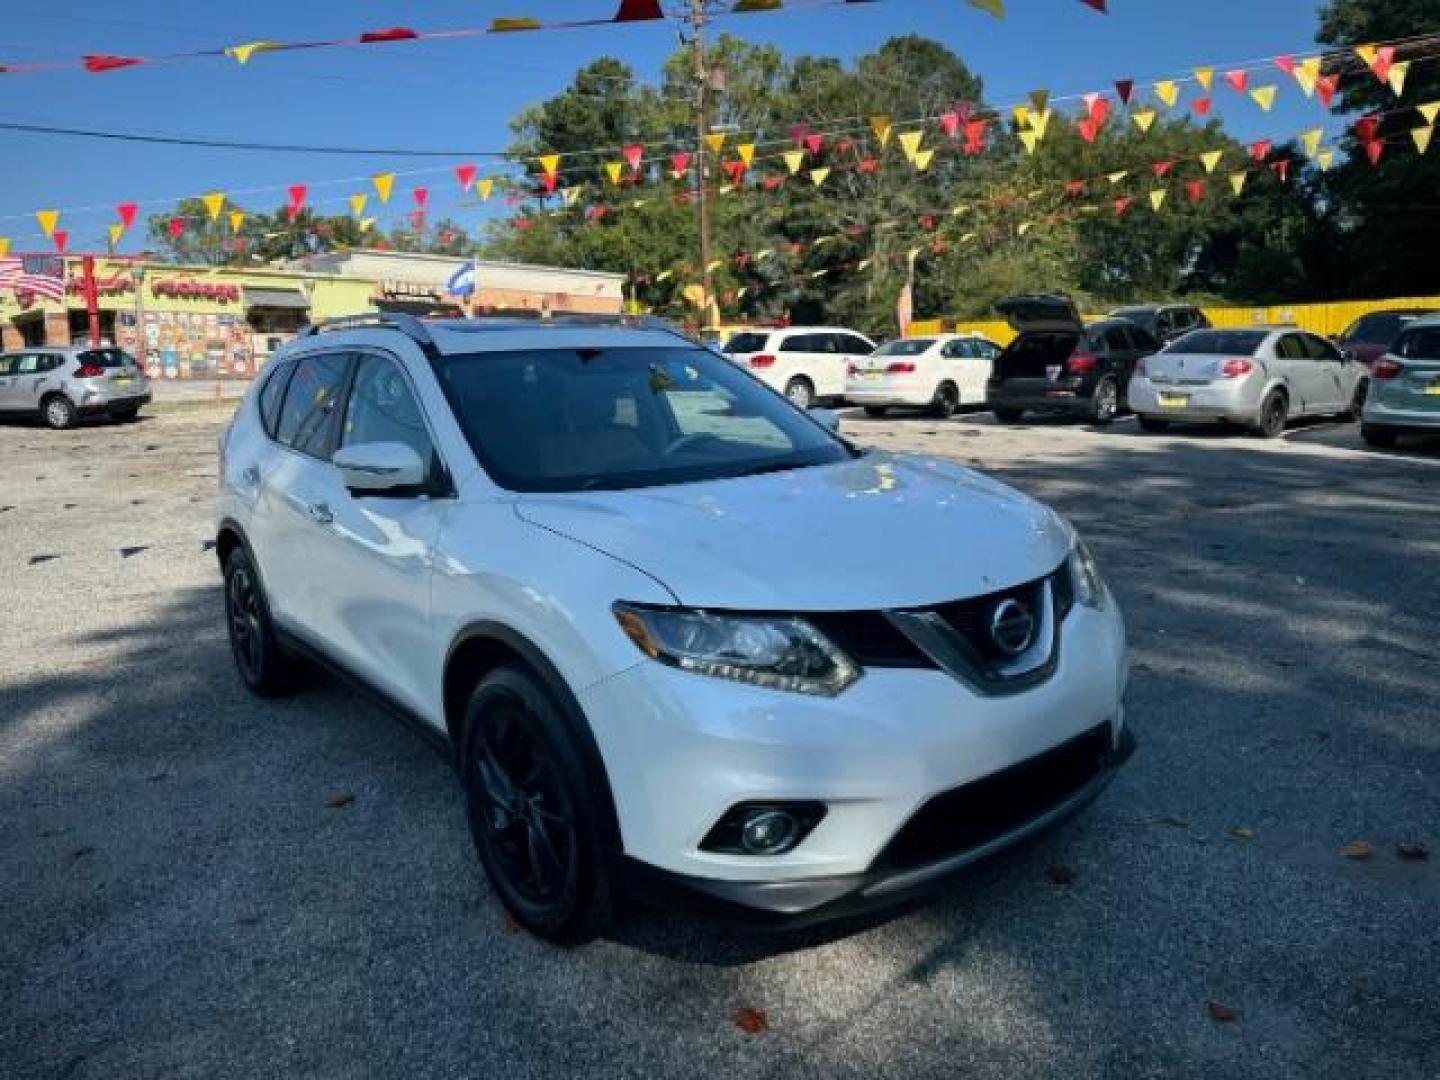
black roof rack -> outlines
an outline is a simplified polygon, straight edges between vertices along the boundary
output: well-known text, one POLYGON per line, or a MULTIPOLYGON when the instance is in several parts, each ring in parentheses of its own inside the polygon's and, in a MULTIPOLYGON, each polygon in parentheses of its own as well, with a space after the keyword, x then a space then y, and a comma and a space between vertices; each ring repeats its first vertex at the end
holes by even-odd
POLYGON ((397 330, 405 334, 424 348, 433 349, 435 345, 433 338, 423 320, 410 314, 394 312, 371 312, 325 320, 306 327, 299 336, 304 337, 317 335, 323 332, 335 332, 352 329, 375 328, 388 328, 397 330))
MULTIPOLYGON (((683 330, 664 318, 648 315, 585 313, 568 313, 545 318, 485 317, 434 320, 433 326, 449 331, 464 332, 478 332, 555 327, 610 327, 662 331, 687 340, 691 340, 683 330)), ((355 329, 391 329, 404 333, 429 353, 438 351, 430 326, 424 319, 407 313, 393 312, 368 312, 325 320, 307 326, 298 336, 308 337, 327 332, 336 332, 355 329)))

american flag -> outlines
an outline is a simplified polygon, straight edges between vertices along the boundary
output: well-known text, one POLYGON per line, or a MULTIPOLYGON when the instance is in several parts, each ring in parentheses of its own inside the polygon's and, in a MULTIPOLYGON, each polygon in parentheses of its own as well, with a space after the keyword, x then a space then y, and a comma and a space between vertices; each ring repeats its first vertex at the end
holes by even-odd
POLYGON ((60 256, 39 254, 0 258, 0 288, 13 289, 16 294, 26 293, 55 300, 63 300, 66 292, 65 265, 64 259, 60 256))

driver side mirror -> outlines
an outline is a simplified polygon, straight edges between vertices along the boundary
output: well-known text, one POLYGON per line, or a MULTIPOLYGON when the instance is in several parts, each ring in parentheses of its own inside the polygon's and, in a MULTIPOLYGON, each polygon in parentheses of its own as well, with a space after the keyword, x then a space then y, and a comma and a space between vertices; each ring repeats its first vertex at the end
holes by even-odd
POLYGON ((347 489, 356 495, 415 494, 425 484, 427 468, 417 452, 407 444, 395 442, 374 442, 339 448, 332 457, 332 463, 339 472, 347 489))
POLYGON ((838 433, 840 420, 839 415, 831 409, 817 407, 808 410, 810 416, 818 423, 832 433, 838 433))
POLYGON ((1342 347, 1339 351, 1343 360, 1350 362, 1357 360, 1357 354, 1351 349, 1342 347))

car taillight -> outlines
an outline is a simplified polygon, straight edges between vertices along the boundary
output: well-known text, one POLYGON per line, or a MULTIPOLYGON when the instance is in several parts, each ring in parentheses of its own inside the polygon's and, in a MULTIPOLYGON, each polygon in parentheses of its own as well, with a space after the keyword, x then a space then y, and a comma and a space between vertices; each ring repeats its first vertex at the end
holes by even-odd
POLYGON ((75 371, 75 377, 84 379, 98 377, 104 374, 105 369, 99 365, 87 364, 83 364, 75 371))
POLYGON ((1077 351, 1070 356, 1067 362, 1067 370, 1073 374, 1084 374, 1094 369, 1097 364, 1096 358, 1090 354, 1077 351))
POLYGON ((753 368, 768 368, 774 366, 776 361, 774 355, 764 354, 759 354, 751 357, 749 361, 749 366, 753 368))
POLYGON ((891 362, 886 369, 887 374, 908 374, 913 373, 917 370, 915 363, 906 361, 891 362))
POLYGON ((1371 376, 1376 379, 1389 380, 1399 377, 1403 370, 1403 366, 1396 361, 1387 357, 1383 357, 1373 362, 1370 369, 1371 376))
POLYGON ((859 374, 859 369, 855 364, 851 363, 847 365, 847 376, 855 376, 859 374))
POLYGON ((1220 368, 1220 375, 1224 378, 1238 378, 1249 374, 1254 370, 1255 366, 1249 359, 1233 358, 1224 361, 1220 368))

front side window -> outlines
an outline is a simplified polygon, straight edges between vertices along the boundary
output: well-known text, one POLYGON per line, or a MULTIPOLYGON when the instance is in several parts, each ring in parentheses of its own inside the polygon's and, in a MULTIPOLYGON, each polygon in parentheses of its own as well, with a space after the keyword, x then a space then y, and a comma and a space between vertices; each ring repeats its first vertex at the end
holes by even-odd
POLYGON ((723 347, 723 351, 731 355, 757 353, 763 351, 766 347, 769 335, 764 333, 742 332, 736 334, 729 339, 723 347))
POLYGON ((406 378, 393 360, 372 355, 360 357, 340 438, 341 447, 382 442, 397 442, 411 447, 427 465, 433 460, 434 450, 422 412, 406 378))
POLYGON ((559 349, 449 356, 437 363, 442 385, 459 424, 491 478, 514 491, 569 491, 635 488, 729 478, 833 463, 856 455, 850 447, 737 368, 705 349, 659 347, 559 349))
POLYGON ((43 362, 45 358, 42 354, 26 354, 18 357, 15 368, 15 374, 21 375, 36 374, 45 370, 43 362))
POLYGON ((1304 343, 1300 336, 1295 334, 1288 334, 1281 338, 1276 349, 1277 355, 1284 359, 1301 360, 1308 359, 1309 355, 1304 343))
POLYGON ((298 360, 286 392, 275 435, 279 442, 301 453, 328 460, 332 444, 340 396, 348 370, 349 358, 347 354, 332 352, 305 356, 298 360))
POLYGON ((818 335, 793 335, 784 339, 780 347, 781 352, 806 352, 821 351, 822 347, 818 342, 818 335))
POLYGON ((874 346, 863 338, 856 335, 840 335, 841 351, 856 355, 869 355, 874 351, 874 346))
POLYGON ((1407 359, 1440 360, 1440 326, 1428 326, 1409 330, 1403 333, 1395 343, 1393 350, 1395 355, 1407 359))
POLYGON ((267 373, 259 396, 259 408, 265 432, 273 438, 276 434, 280 410, 293 364, 282 361, 267 373))
POLYGON ((903 356, 912 357, 921 355, 929 349, 934 343, 936 339, 928 338, 908 338, 894 340, 883 345, 872 354, 877 357, 886 356, 903 356))

